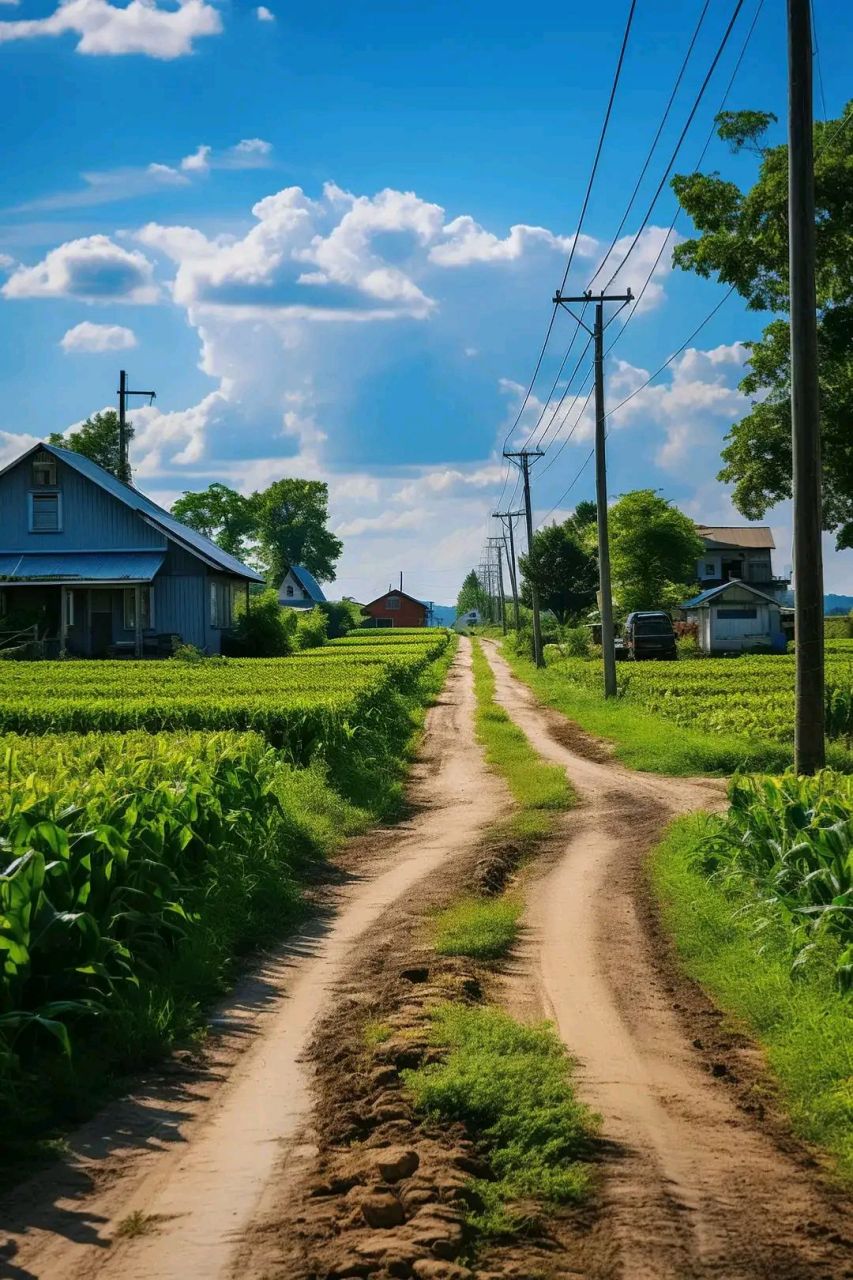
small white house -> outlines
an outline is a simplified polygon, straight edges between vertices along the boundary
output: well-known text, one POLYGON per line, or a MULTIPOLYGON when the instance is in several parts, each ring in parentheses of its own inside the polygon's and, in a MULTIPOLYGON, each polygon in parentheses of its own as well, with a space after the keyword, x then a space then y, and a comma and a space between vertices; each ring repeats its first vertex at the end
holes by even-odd
POLYGON ((317 603, 325 602, 326 598, 319 584, 311 573, 304 566, 291 566, 279 587, 278 598, 280 605, 297 609, 312 609, 317 603))
POLYGON ((699 647, 704 654, 713 654, 767 650, 784 653, 786 643, 779 604, 768 595, 744 582, 735 580, 706 590, 681 605, 685 621, 697 623, 699 647))

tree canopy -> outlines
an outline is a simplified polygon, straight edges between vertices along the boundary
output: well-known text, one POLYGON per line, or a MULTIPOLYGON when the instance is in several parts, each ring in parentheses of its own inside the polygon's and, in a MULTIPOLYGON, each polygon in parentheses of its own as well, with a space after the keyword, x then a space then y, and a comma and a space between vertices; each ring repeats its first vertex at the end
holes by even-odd
MULTIPOLYGON (((778 313, 765 328, 761 340, 747 343, 750 366, 740 386, 753 399, 751 411, 729 430, 719 479, 733 485, 735 506, 749 519, 762 518, 769 507, 791 495, 790 338, 787 316, 789 305, 787 184, 787 145, 764 146, 764 134, 775 117, 760 111, 725 112, 717 117, 718 133, 735 151, 750 150, 761 159, 756 182, 746 191, 716 173, 677 175, 671 184, 700 235, 677 245, 672 256, 676 266, 733 286, 752 310, 778 313)), ((815 123, 816 274, 823 479, 824 528, 836 532, 838 548, 853 546, 853 221, 853 128, 845 128, 853 109, 852 101, 839 119, 815 123)))
POLYGON ((586 534, 595 521, 595 503, 582 503, 574 514, 562 523, 546 526, 535 533, 530 551, 518 558, 523 579, 520 595, 525 605, 531 605, 531 586, 537 586, 541 606, 551 611, 562 622, 575 618, 594 605, 598 580, 598 572, 594 541, 590 542, 586 534))
POLYGON ((472 569, 465 578, 459 593, 456 605, 457 616, 461 616, 476 609, 484 617, 488 612, 489 605, 488 596, 475 570, 472 569))
POLYGON ((666 609, 674 607, 683 600, 696 580, 696 563, 704 548, 692 520, 652 489, 631 491, 619 498, 609 511, 609 530, 613 595, 619 610, 627 613, 637 609, 666 609))
POLYGON ((323 482, 288 478, 275 481, 267 488, 245 496, 220 483, 214 483, 202 492, 185 491, 172 507, 172 514, 189 526, 208 536, 229 553, 256 563, 272 584, 280 584, 291 565, 303 565, 320 581, 334 581, 336 565, 344 546, 328 529, 328 486, 323 482))
MULTIPOLYGON (((121 475, 120 455, 119 422, 117 410, 108 409, 94 414, 73 430, 65 434, 53 432, 48 438, 48 443, 77 452, 93 461, 119 478, 129 482, 131 477, 129 465, 125 474, 121 475)), ((131 422, 127 421, 125 431, 127 448, 134 437, 134 430, 131 422)))

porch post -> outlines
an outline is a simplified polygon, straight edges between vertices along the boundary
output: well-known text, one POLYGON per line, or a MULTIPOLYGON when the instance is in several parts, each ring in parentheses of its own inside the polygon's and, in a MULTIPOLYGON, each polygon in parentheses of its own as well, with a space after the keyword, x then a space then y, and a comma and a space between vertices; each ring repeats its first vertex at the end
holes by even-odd
POLYGON ((248 581, 245 584, 245 598, 246 612, 247 617, 250 611, 250 585, 248 581))
POLYGON ((66 650, 67 634, 67 594, 68 588, 64 585, 60 585, 60 654, 64 654, 66 650))
POLYGON ((142 618, 141 614, 142 604, 142 587, 137 583, 134 588, 135 604, 135 614, 134 619, 135 623, 134 650, 136 658, 142 658, 142 618))

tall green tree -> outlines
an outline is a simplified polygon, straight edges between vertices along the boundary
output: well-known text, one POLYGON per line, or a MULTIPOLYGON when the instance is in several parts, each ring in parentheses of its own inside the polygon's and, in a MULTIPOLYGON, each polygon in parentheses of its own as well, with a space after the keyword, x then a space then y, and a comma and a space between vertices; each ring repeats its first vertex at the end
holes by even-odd
MULTIPOLYGON (((720 479, 733 485, 735 506, 749 519, 761 518, 770 506, 791 495, 792 471, 791 449, 787 179, 787 145, 765 146, 765 133, 776 117, 761 111, 725 112, 717 117, 718 133, 736 151, 751 151, 759 158, 758 178, 747 191, 716 173, 677 175, 671 184, 700 235, 677 245, 672 256, 676 266, 733 286, 752 310, 776 313, 757 342, 748 342, 749 366, 740 388, 753 399, 750 412, 728 432, 720 479)), ((823 478, 823 514, 825 529, 836 532, 838 548, 853 546, 853 128, 847 127, 853 107, 849 102, 841 118, 815 123, 816 278, 823 478)))
MULTIPOLYGON (((119 421, 117 411, 110 409, 95 413, 74 430, 67 433, 52 433, 48 438, 48 443, 71 450, 85 456, 116 476, 129 481, 130 477, 129 467, 126 475, 120 476, 120 454, 119 421)), ((134 435, 133 425, 129 420, 126 424, 126 440, 128 449, 134 435)))
POLYGON ((200 492, 185 491, 173 504, 171 512, 177 519, 211 539, 224 550, 235 557, 244 558, 249 554, 248 544, 257 534, 257 524, 253 499, 245 496, 221 483, 215 482, 200 492))
POLYGON ((483 617, 488 613, 489 603, 487 593, 476 572, 473 568, 465 578, 457 598, 456 609, 458 617, 475 610, 483 617))
POLYGON ((562 523, 546 526, 535 533, 529 553, 520 555, 519 562, 522 576, 521 599, 527 607, 532 604, 531 587, 537 586, 541 606, 553 612, 562 623, 575 618, 594 605, 598 579, 597 559, 594 550, 585 541, 585 531, 589 525, 587 506, 592 505, 593 520, 596 512, 594 504, 584 504, 585 510, 562 523))
POLYGON ((336 564, 344 545, 328 528, 328 486, 322 482, 289 478, 274 481, 267 489, 256 491, 247 497, 217 482, 200 492, 184 492, 171 509, 176 518, 209 537, 232 555, 249 558, 258 565, 272 584, 280 584, 291 565, 303 565, 320 581, 334 581, 336 564))
POLYGON ((255 493, 251 496, 259 556, 271 582, 280 583, 291 564, 303 565, 321 582, 334 581, 336 564, 343 550, 343 544, 328 528, 328 486, 321 481, 286 478, 274 482, 266 489, 255 493))
POLYGON ((620 611, 627 612, 638 609, 669 609, 680 603, 690 591, 697 578, 697 560, 703 552, 703 544, 691 519, 653 490, 643 489, 624 494, 609 511, 609 528, 612 579, 614 600, 620 611))

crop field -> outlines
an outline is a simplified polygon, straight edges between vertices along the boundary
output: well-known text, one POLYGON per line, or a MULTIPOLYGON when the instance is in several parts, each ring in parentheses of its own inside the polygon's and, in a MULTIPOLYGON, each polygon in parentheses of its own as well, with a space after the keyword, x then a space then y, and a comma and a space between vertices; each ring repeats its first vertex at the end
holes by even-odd
POLYGON ((301 911, 300 868, 306 858, 321 856, 338 840, 394 808, 401 784, 406 744, 436 677, 432 667, 451 643, 445 631, 371 632, 283 658, 221 660, 0 662, 0 1048, 0 1128, 13 1113, 23 1134, 53 1121, 56 1106, 108 1070, 136 1066, 198 1028, 204 1004, 226 986, 236 955, 279 934, 301 911))
POLYGON ((380 714, 393 693, 409 691, 423 670, 440 655, 447 643, 446 632, 388 632, 383 630, 329 642, 323 647, 277 659, 232 659, 194 663, 175 661, 129 661, 0 663, 0 732, 29 733, 191 730, 257 730, 296 763, 307 763, 318 745, 343 742, 380 714))
MULTIPOLYGON (((666 718, 694 729, 758 739, 792 740, 794 720, 794 655, 756 655, 731 658, 686 659, 671 663, 651 662, 623 663, 616 666, 620 696, 666 718)), ((853 640, 836 640, 827 642, 827 734, 832 739, 850 739, 853 734, 853 640)), ((601 682, 600 661, 554 657, 548 665, 583 687, 598 690, 601 682)))

